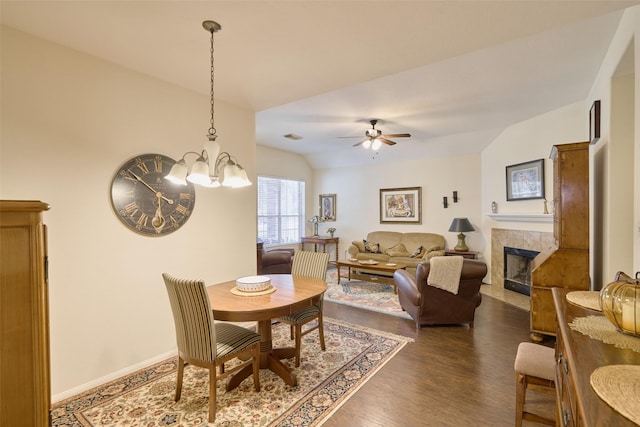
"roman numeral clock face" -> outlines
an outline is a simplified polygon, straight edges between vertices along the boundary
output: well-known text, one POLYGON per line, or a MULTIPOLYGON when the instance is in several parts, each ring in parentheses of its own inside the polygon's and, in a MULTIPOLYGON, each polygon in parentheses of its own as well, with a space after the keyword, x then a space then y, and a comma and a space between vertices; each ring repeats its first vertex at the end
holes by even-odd
POLYGON ((166 235, 180 228, 189 219, 195 204, 195 190, 193 184, 188 182, 186 186, 174 184, 164 178, 176 162, 169 157, 159 154, 143 154, 130 159, 120 167, 113 178, 111 186, 111 198, 112 206, 117 216, 123 224, 133 231, 146 236, 161 236, 166 235))

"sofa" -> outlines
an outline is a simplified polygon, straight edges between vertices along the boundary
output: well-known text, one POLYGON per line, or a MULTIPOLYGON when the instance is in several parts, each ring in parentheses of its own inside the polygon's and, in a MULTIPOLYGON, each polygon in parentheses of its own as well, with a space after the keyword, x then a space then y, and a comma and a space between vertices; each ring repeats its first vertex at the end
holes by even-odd
POLYGON ((404 233, 388 231, 372 231, 361 241, 353 241, 348 250, 350 258, 357 261, 370 260, 384 263, 407 264, 406 270, 413 275, 419 263, 430 259, 435 256, 445 256, 445 236, 433 233, 424 233, 418 232, 404 233))
POLYGON ((460 276, 459 287, 456 294, 431 285, 427 283, 431 267, 429 260, 419 264, 414 275, 402 270, 396 270, 393 278, 398 291, 399 302, 402 308, 415 320, 417 330, 423 325, 450 324, 460 324, 467 323, 473 328, 475 309, 481 304, 482 298, 480 291, 483 279, 487 273, 487 266, 483 261, 468 259, 464 259, 460 276))

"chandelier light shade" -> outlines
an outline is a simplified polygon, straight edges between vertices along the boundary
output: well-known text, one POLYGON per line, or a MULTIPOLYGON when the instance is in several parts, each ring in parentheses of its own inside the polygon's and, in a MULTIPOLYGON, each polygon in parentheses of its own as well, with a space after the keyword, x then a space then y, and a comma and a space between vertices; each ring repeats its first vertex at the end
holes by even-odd
POLYGON ((237 188, 252 185, 245 170, 236 159, 227 152, 220 152, 220 144, 216 141, 217 137, 214 120, 214 34, 222 29, 219 23, 212 21, 203 21, 203 28, 210 33, 210 68, 211 72, 210 87, 210 125, 207 136, 208 140, 200 153, 193 151, 186 152, 179 161, 175 163, 169 173, 165 178, 174 183, 187 186, 187 181, 206 187, 213 188, 223 186, 237 188), (186 157, 190 154, 197 156, 190 168, 187 164, 186 157))
POLYGON ((466 218, 454 218, 452 222, 448 231, 451 232, 458 232, 458 242, 454 249, 455 250, 461 252, 465 252, 469 250, 466 244, 465 240, 465 236, 464 232, 468 232, 475 231, 474 227, 471 225, 470 221, 466 218))

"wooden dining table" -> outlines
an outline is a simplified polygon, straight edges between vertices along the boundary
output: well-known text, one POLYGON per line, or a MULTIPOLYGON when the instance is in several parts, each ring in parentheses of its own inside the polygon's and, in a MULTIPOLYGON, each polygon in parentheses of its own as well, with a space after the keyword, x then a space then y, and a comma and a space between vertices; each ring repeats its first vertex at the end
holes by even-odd
MULTIPOLYGON (((237 286, 235 281, 231 281, 208 286, 207 290, 215 320, 238 322, 258 321, 258 332, 261 336, 260 353, 260 368, 270 370, 283 379, 287 385, 293 386, 297 385, 297 378, 290 368, 280 360, 295 357, 295 347, 273 348, 271 324, 273 319, 295 312, 320 302, 323 294, 327 289, 327 283, 323 280, 309 277, 286 274, 265 275, 270 278, 275 291, 265 295, 236 295, 230 291, 237 286)), ((235 388, 246 378, 252 374, 252 367, 249 365, 232 377, 227 385, 227 391, 235 388)))

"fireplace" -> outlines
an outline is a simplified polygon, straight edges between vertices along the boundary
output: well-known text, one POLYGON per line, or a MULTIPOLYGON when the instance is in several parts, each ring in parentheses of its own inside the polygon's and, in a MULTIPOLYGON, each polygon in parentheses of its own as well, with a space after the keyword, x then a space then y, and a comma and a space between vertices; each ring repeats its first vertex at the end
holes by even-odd
POLYGON ((531 262, 539 253, 538 251, 509 247, 505 246, 503 249, 504 253, 504 288, 529 296, 531 285, 531 262))

